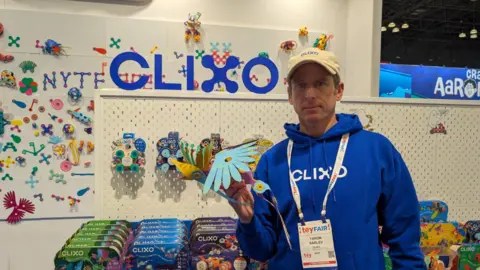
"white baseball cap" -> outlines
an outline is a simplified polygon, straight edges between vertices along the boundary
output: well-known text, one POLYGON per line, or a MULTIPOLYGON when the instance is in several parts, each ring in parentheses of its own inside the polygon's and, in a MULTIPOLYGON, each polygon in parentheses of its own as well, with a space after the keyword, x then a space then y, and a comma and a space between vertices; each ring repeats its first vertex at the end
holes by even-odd
POLYGON ((303 50, 299 55, 291 57, 288 63, 288 69, 287 80, 290 81, 292 76, 298 68, 305 64, 310 63, 316 63, 322 66, 329 72, 333 75, 340 74, 340 66, 336 57, 333 52, 321 50, 317 48, 313 47, 314 48, 308 48, 303 50))

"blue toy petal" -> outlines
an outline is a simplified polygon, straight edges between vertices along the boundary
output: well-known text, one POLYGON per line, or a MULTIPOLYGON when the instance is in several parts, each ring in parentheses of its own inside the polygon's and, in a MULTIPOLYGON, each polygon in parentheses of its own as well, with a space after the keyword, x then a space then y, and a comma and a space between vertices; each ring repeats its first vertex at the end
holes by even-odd
POLYGON ((221 179, 222 181, 223 172, 223 168, 218 168, 216 171, 214 186, 214 190, 217 191, 219 190, 222 182, 221 179))
POLYGON ((236 162, 234 163, 233 163, 237 168, 245 172, 251 171, 250 170, 250 168, 244 163, 240 162, 236 162))
POLYGON ((227 189, 230 187, 230 179, 231 179, 229 167, 225 167, 224 169, 223 167, 223 173, 222 180, 223 186, 226 190, 227 189))
POLYGON ((214 169, 212 168, 209 173, 204 184, 203 194, 204 192, 204 194, 208 193, 209 189, 211 188, 212 184, 213 183, 215 179, 215 175, 217 170, 216 168, 214 169))
POLYGON ((229 164, 228 167, 229 170, 232 178, 238 182, 239 182, 243 179, 242 178, 238 170, 233 164, 229 164))
POLYGON ((248 157, 238 157, 238 159, 237 160, 241 162, 249 163, 250 162, 254 162, 255 160, 254 158, 248 157))

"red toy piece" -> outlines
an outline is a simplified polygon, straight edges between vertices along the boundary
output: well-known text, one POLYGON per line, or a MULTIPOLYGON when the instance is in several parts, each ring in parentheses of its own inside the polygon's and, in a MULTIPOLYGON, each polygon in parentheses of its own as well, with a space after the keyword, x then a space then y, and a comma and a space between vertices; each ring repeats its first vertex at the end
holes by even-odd
POLYGON ((440 133, 447 134, 447 132, 444 125, 441 123, 438 124, 438 125, 430 130, 430 134, 440 133))
POLYGON ((26 199, 22 198, 20 199, 18 204, 17 205, 15 193, 14 191, 10 191, 4 196, 3 203, 5 209, 13 208, 13 210, 6 220, 9 224, 13 224, 17 223, 22 220, 25 214, 25 212, 32 214, 35 212, 35 206, 33 203, 26 199))
POLYGON ((14 60, 14 56, 10 55, 0 54, 0 61, 4 62, 5 63, 9 63, 13 61, 14 60))

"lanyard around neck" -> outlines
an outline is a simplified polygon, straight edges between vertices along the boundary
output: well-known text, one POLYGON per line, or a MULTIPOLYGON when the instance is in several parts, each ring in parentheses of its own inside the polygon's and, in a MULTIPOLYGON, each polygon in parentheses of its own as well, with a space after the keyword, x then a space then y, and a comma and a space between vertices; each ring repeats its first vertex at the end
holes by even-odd
MULTIPOLYGON (((348 142, 349 138, 349 133, 345 133, 342 137, 338 150, 334 167, 332 173, 323 202, 321 214, 323 219, 326 215, 326 208, 328 197, 336 183, 340 170, 342 166, 348 142)), ((296 204, 300 219, 304 224, 304 216, 301 207, 301 199, 299 190, 297 185, 293 177, 291 169, 291 159, 293 147, 293 141, 289 140, 287 151, 287 157, 289 173, 289 177, 291 189, 294 200, 296 204)))

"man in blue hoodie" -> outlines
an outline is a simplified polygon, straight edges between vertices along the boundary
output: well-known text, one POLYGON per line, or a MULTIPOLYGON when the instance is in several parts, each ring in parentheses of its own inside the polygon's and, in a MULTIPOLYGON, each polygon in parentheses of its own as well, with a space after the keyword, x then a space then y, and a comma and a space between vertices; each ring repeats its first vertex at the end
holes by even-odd
POLYGON ((339 74, 339 65, 333 53, 310 48, 290 59, 287 76, 289 100, 299 118, 299 124, 285 124, 287 139, 277 144, 263 155, 255 171, 255 178, 266 182, 272 189, 262 198, 254 194, 242 183, 236 183, 227 190, 228 195, 245 204, 231 204, 239 217, 237 236, 242 250, 251 257, 260 261, 269 261, 269 269, 275 270, 316 269, 366 270, 385 270, 382 242, 388 245, 393 269, 426 269, 422 252, 419 246, 420 236, 420 224, 418 200, 410 174, 400 154, 388 139, 382 135, 364 130, 357 116, 335 113, 336 102, 341 100, 344 90, 339 74), (275 195, 281 219, 273 207, 266 200, 273 201, 275 195), (378 226, 384 226, 380 235, 378 226), (287 233, 282 224, 284 219, 287 233))

